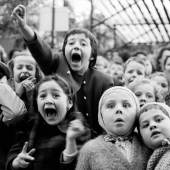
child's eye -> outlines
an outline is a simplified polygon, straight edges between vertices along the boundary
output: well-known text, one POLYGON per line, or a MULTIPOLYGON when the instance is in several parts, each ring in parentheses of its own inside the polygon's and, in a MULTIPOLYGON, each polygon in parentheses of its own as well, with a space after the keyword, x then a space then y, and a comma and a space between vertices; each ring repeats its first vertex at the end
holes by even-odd
POLYGON ((168 86, 164 83, 161 83, 161 85, 164 89, 165 88, 168 86))
POLYGON ((86 46, 86 43, 84 42, 81 43, 82 46, 86 46))
POLYGON ((41 99, 44 99, 46 96, 46 94, 43 94, 39 95, 40 100, 41 99))
POLYGON ((59 94, 53 94, 53 98, 58 98, 59 96, 59 94))
POLYGON ((142 72, 141 71, 137 71, 138 76, 139 75, 142 75, 142 72))
POLYGON ((27 66, 27 70, 28 70, 32 71, 33 69, 33 67, 31 66, 27 66))
POLYGON ((18 68, 17 69, 19 70, 23 68, 24 67, 20 65, 16 67, 18 68))
POLYGON ((129 103, 123 103, 123 107, 126 108, 128 108, 132 105, 129 103))
POLYGON ((139 97, 143 94, 141 92, 137 92, 134 94, 138 97, 139 97))
POLYGON ((129 74, 133 73, 133 70, 129 70, 128 73, 131 73, 129 74))
POLYGON ((154 120, 159 123, 160 122, 164 119, 162 117, 158 117, 154 120))
POLYGON ((68 42, 69 45, 73 45, 75 43, 73 42, 68 42))
POLYGON ((149 125, 149 123, 143 123, 139 126, 142 128, 147 128, 149 125))
POLYGON ((153 98, 153 95, 149 94, 147 94, 147 98, 153 98))
POLYGON ((115 107, 115 104, 113 103, 109 103, 108 105, 107 103, 107 108, 111 108, 110 109, 115 107))

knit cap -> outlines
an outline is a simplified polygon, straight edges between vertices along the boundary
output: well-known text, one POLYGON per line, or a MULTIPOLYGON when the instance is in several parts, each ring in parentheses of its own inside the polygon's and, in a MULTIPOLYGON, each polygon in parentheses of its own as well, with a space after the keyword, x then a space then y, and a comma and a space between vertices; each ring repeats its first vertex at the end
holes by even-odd
POLYGON ((139 118, 141 114, 151 109, 157 109, 161 110, 164 114, 170 118, 170 107, 164 103, 158 102, 151 102, 149 103, 148 103, 143 106, 138 114, 138 118, 139 118))
POLYGON ((135 106, 136 104, 136 113, 138 113, 140 108, 138 99, 137 98, 133 92, 129 89, 126 87, 119 86, 116 86, 112 87, 106 90, 102 95, 99 102, 98 109, 98 121, 100 126, 106 131, 107 131, 107 130, 104 123, 103 118, 101 111, 102 104, 105 97, 112 93, 117 93, 118 96, 120 92, 121 91, 129 95, 129 98, 132 98, 134 101, 135 106))
POLYGON ((7 78, 8 80, 10 77, 10 72, 8 66, 4 63, 0 61, 0 79, 5 75, 7 78))

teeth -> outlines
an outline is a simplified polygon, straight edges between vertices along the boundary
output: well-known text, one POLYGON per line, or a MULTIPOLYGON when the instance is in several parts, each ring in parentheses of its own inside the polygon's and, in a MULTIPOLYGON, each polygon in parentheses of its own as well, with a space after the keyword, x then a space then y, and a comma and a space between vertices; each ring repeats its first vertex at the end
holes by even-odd
POLYGON ((56 115, 57 114, 55 109, 51 108, 46 108, 45 111, 46 115, 49 116, 56 115))

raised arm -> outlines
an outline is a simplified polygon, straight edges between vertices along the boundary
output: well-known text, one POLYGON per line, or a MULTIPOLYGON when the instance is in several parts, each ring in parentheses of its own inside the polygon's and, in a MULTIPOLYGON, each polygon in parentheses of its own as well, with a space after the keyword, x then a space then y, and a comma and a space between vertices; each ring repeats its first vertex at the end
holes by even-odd
POLYGON ((25 40, 28 41, 32 41, 34 38, 35 37, 34 32, 30 26, 28 24, 27 26, 26 17, 26 10, 25 6, 21 5, 17 5, 19 6, 15 7, 13 11, 11 16, 12 18, 12 19, 18 27, 20 32, 25 40))

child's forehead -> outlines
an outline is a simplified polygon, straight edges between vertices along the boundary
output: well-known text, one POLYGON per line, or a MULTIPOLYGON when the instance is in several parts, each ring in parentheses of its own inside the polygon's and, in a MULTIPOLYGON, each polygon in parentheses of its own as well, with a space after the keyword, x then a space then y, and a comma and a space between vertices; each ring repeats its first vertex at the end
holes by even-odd
POLYGON ((129 93, 125 91, 120 90, 118 91, 113 91, 110 93, 109 93, 103 97, 103 102, 114 101, 116 102, 121 101, 130 101, 128 102, 133 101, 134 103, 134 99, 133 96, 129 94, 129 93))
POLYGON ((141 110, 140 117, 141 117, 145 118, 147 115, 148 118, 156 115, 161 114, 165 115, 170 118, 170 116, 167 110, 164 108, 158 105, 151 105, 141 110))
POLYGON ((47 80, 49 81, 45 81, 41 83, 39 87, 39 91, 47 89, 51 89, 62 90, 62 88, 57 81, 53 80, 47 80))
POLYGON ((73 33, 75 34, 70 34, 67 39, 68 40, 80 38, 78 39, 86 39, 90 40, 90 38, 86 35, 88 34, 82 33, 73 33))
POLYGON ((152 83, 150 82, 142 82, 141 80, 141 82, 135 85, 134 88, 135 91, 141 89, 145 88, 146 92, 148 89, 148 91, 153 92, 149 90, 151 90, 151 88, 154 92, 154 87, 152 83))
POLYGON ((20 55, 22 56, 16 56, 14 59, 14 63, 20 63, 20 62, 29 64, 30 63, 36 64, 34 63, 36 63, 35 59, 31 56, 24 56, 20 55))

